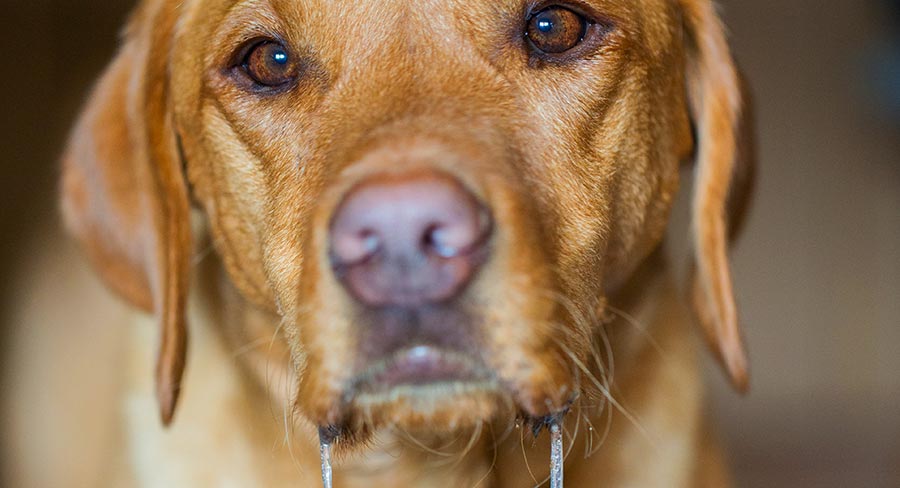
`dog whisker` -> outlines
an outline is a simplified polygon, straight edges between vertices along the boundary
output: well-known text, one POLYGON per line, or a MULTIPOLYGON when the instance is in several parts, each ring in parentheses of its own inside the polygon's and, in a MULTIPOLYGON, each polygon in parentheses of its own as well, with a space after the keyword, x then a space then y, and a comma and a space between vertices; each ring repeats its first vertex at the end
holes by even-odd
POLYGON ((568 458, 573 449, 581 427, 581 422, 583 415, 581 414, 582 408, 580 401, 578 407, 578 412, 575 417, 576 423, 572 433, 567 430, 564 430, 564 434, 568 436, 570 440, 569 445, 566 450, 564 458, 568 458))
MULTIPOLYGON (((286 447, 290 459, 299 474, 303 471, 301 464, 293 448, 293 441, 295 434, 297 409, 293 406, 294 388, 294 383, 289 375, 279 375, 284 393, 280 397, 282 401, 281 423, 283 432, 282 441, 282 447, 286 447)), ((268 342, 268 346, 265 355, 264 376, 265 391, 275 392, 278 387, 272 384, 273 372, 272 365, 274 345, 284 326, 284 320, 281 320, 275 328, 268 342)), ((286 351, 279 360, 283 364, 288 362, 290 353, 286 351)), ((273 419, 277 419, 277 415, 273 409, 274 405, 270 401, 269 408, 273 419)))
POLYGON ((584 459, 589 458, 593 450, 594 432, 594 428, 593 424, 590 419, 586 413, 580 411, 579 414, 581 418, 583 418, 588 427, 588 434, 585 440, 585 444, 584 459))
MULTIPOLYGON (((605 346, 606 357, 608 358, 609 367, 604 366, 604 362, 598 349, 597 340, 591 342, 588 352, 594 361, 599 379, 606 389, 611 391, 611 387, 614 376, 614 361, 611 347, 607 337, 605 334, 598 334, 595 338, 601 341, 605 346)), ((599 398, 600 402, 599 409, 605 408, 608 402, 607 398, 601 394, 599 398)))
POLYGON ((470 437, 469 441, 463 450, 460 454, 459 458, 455 464, 458 465, 473 448, 481 436, 483 428, 484 422, 479 422, 473 432, 472 436, 470 437))
POLYGON ((597 449, 598 450, 600 449, 608 438, 611 432, 612 423, 613 417, 613 413, 612 409, 606 409, 606 421, 603 434, 600 438, 597 449))
POLYGON ((592 341, 590 351, 594 358, 595 363, 601 373, 602 374, 607 377, 606 384, 609 385, 609 380, 615 377, 615 363, 612 346, 607 331, 601 326, 597 335, 596 336, 603 344, 606 355, 608 365, 604 368, 603 362, 599 352, 597 349, 595 341, 592 341))
POLYGON ((658 352, 661 357, 667 358, 667 355, 660 345, 646 327, 636 318, 632 315, 611 305, 607 305, 607 309, 614 314, 618 316, 640 333, 651 347, 658 352))
MULTIPOLYGON (((505 404, 503 411, 508 412, 509 418, 504 422, 502 424, 507 426, 501 435, 495 437, 491 449, 495 451, 499 448, 500 444, 504 442, 515 429, 519 428, 518 419, 512 400, 508 397, 502 397, 505 404)), ((492 437, 494 436, 493 427, 489 424, 491 431, 492 437)))
POLYGON ((489 422, 488 424, 488 428, 492 438, 492 446, 491 450, 492 454, 492 460, 490 465, 485 473, 473 486, 473 488, 476 488, 488 478, 492 472, 496 464, 497 458, 497 440, 494 435, 493 428, 489 422))
POLYGON ((444 458, 451 458, 457 456, 460 452, 447 452, 443 450, 457 443, 462 434, 459 435, 451 441, 442 446, 435 448, 430 447, 405 430, 396 425, 391 428, 400 434, 405 440, 413 444, 418 448, 430 454, 444 458))
POLYGON ((585 364, 570 353, 570 357, 592 382, 595 387, 605 396, 612 406, 616 408, 647 440, 652 441, 652 438, 634 414, 629 411, 625 406, 613 397, 611 390, 599 381, 589 370, 585 364))
POLYGON ((520 424, 516 426, 520 431, 520 445, 521 451, 526 468, 531 478, 535 484, 535 486, 539 486, 537 479, 533 471, 530 466, 530 464, 524 443, 524 426, 520 424))
POLYGON ((213 254, 219 241, 212 241, 202 249, 198 251, 193 255, 191 260, 190 265, 193 268, 197 267, 202 264, 205 259, 213 254))
POLYGON ((236 349, 232 353, 232 358, 236 359, 243 355, 244 355, 263 345, 269 343, 269 339, 265 338, 261 338, 251 341, 236 349))
POLYGON ((570 359, 583 373, 597 390, 614 407, 649 441, 653 442, 653 438, 649 434, 634 414, 629 411, 624 405, 613 397, 611 388, 608 380, 601 381, 567 346, 557 339, 554 340, 563 352, 567 354, 570 359))

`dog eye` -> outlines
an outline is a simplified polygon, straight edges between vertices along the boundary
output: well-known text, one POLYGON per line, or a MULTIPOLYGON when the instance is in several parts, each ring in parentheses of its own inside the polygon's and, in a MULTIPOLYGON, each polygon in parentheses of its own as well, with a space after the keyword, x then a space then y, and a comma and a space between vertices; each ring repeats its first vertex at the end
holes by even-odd
POLYGON ((526 35, 535 49, 548 54, 557 54, 565 52, 577 46, 583 39, 587 31, 588 23, 585 18, 569 9, 559 6, 551 6, 532 15, 527 24, 526 35))
POLYGON ((253 46, 247 54, 241 66, 245 73, 257 84, 269 87, 278 87, 292 81, 296 78, 298 70, 297 63, 288 51, 282 44, 272 41, 264 41, 253 46))

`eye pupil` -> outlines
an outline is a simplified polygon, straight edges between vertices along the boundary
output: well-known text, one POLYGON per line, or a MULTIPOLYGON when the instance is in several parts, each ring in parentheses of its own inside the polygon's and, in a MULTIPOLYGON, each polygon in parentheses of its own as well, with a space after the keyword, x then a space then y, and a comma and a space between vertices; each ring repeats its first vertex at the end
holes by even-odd
POLYGON ((570 50, 579 44, 587 31, 588 24, 584 17, 569 9, 559 6, 551 6, 533 15, 527 24, 526 36, 535 50, 545 54, 558 54, 570 50))
POLYGON ((539 18, 537 21, 537 27, 540 32, 547 33, 551 31, 554 27, 552 22, 548 19, 543 19, 539 18))
POLYGON ((294 58, 283 45, 274 41, 264 41, 256 44, 248 52, 241 68, 255 84, 267 87, 275 87, 285 85, 296 78, 298 74, 298 64, 294 58))

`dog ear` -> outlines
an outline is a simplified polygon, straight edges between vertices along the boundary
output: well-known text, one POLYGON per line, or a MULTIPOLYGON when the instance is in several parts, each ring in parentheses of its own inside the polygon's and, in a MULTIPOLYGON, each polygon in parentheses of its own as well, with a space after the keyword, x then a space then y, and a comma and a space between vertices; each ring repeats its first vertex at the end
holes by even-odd
POLYGON ((752 115, 748 96, 729 50, 722 25, 711 0, 682 0, 686 31, 688 100, 697 136, 694 194, 692 205, 695 266, 692 271, 692 300, 697 317, 714 352, 737 390, 744 392, 748 386, 748 362, 738 319, 728 258, 728 244, 739 228, 751 193, 755 162, 752 115))
POLYGON ((186 346, 185 305, 189 278, 188 265, 191 249, 188 195, 169 109, 167 73, 169 48, 175 12, 169 1, 149 1, 140 6, 126 31, 123 46, 96 86, 72 134, 62 162, 62 210, 67 229, 79 240, 94 266, 106 283, 136 306, 154 313, 161 327, 156 372, 156 388, 162 421, 166 426, 171 422, 178 396, 185 362, 186 346))

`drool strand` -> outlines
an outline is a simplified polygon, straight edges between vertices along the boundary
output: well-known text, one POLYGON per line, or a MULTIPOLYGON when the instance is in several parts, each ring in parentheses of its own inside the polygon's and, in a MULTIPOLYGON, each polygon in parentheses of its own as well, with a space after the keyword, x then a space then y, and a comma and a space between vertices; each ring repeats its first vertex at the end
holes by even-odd
POLYGON ((321 469, 322 479, 324 488, 333 488, 332 475, 332 466, 331 453, 332 441, 320 433, 320 447, 321 469))
POLYGON ((550 488, 563 488, 563 438, 561 425, 557 419, 549 427, 551 439, 551 459, 550 482, 550 488))

